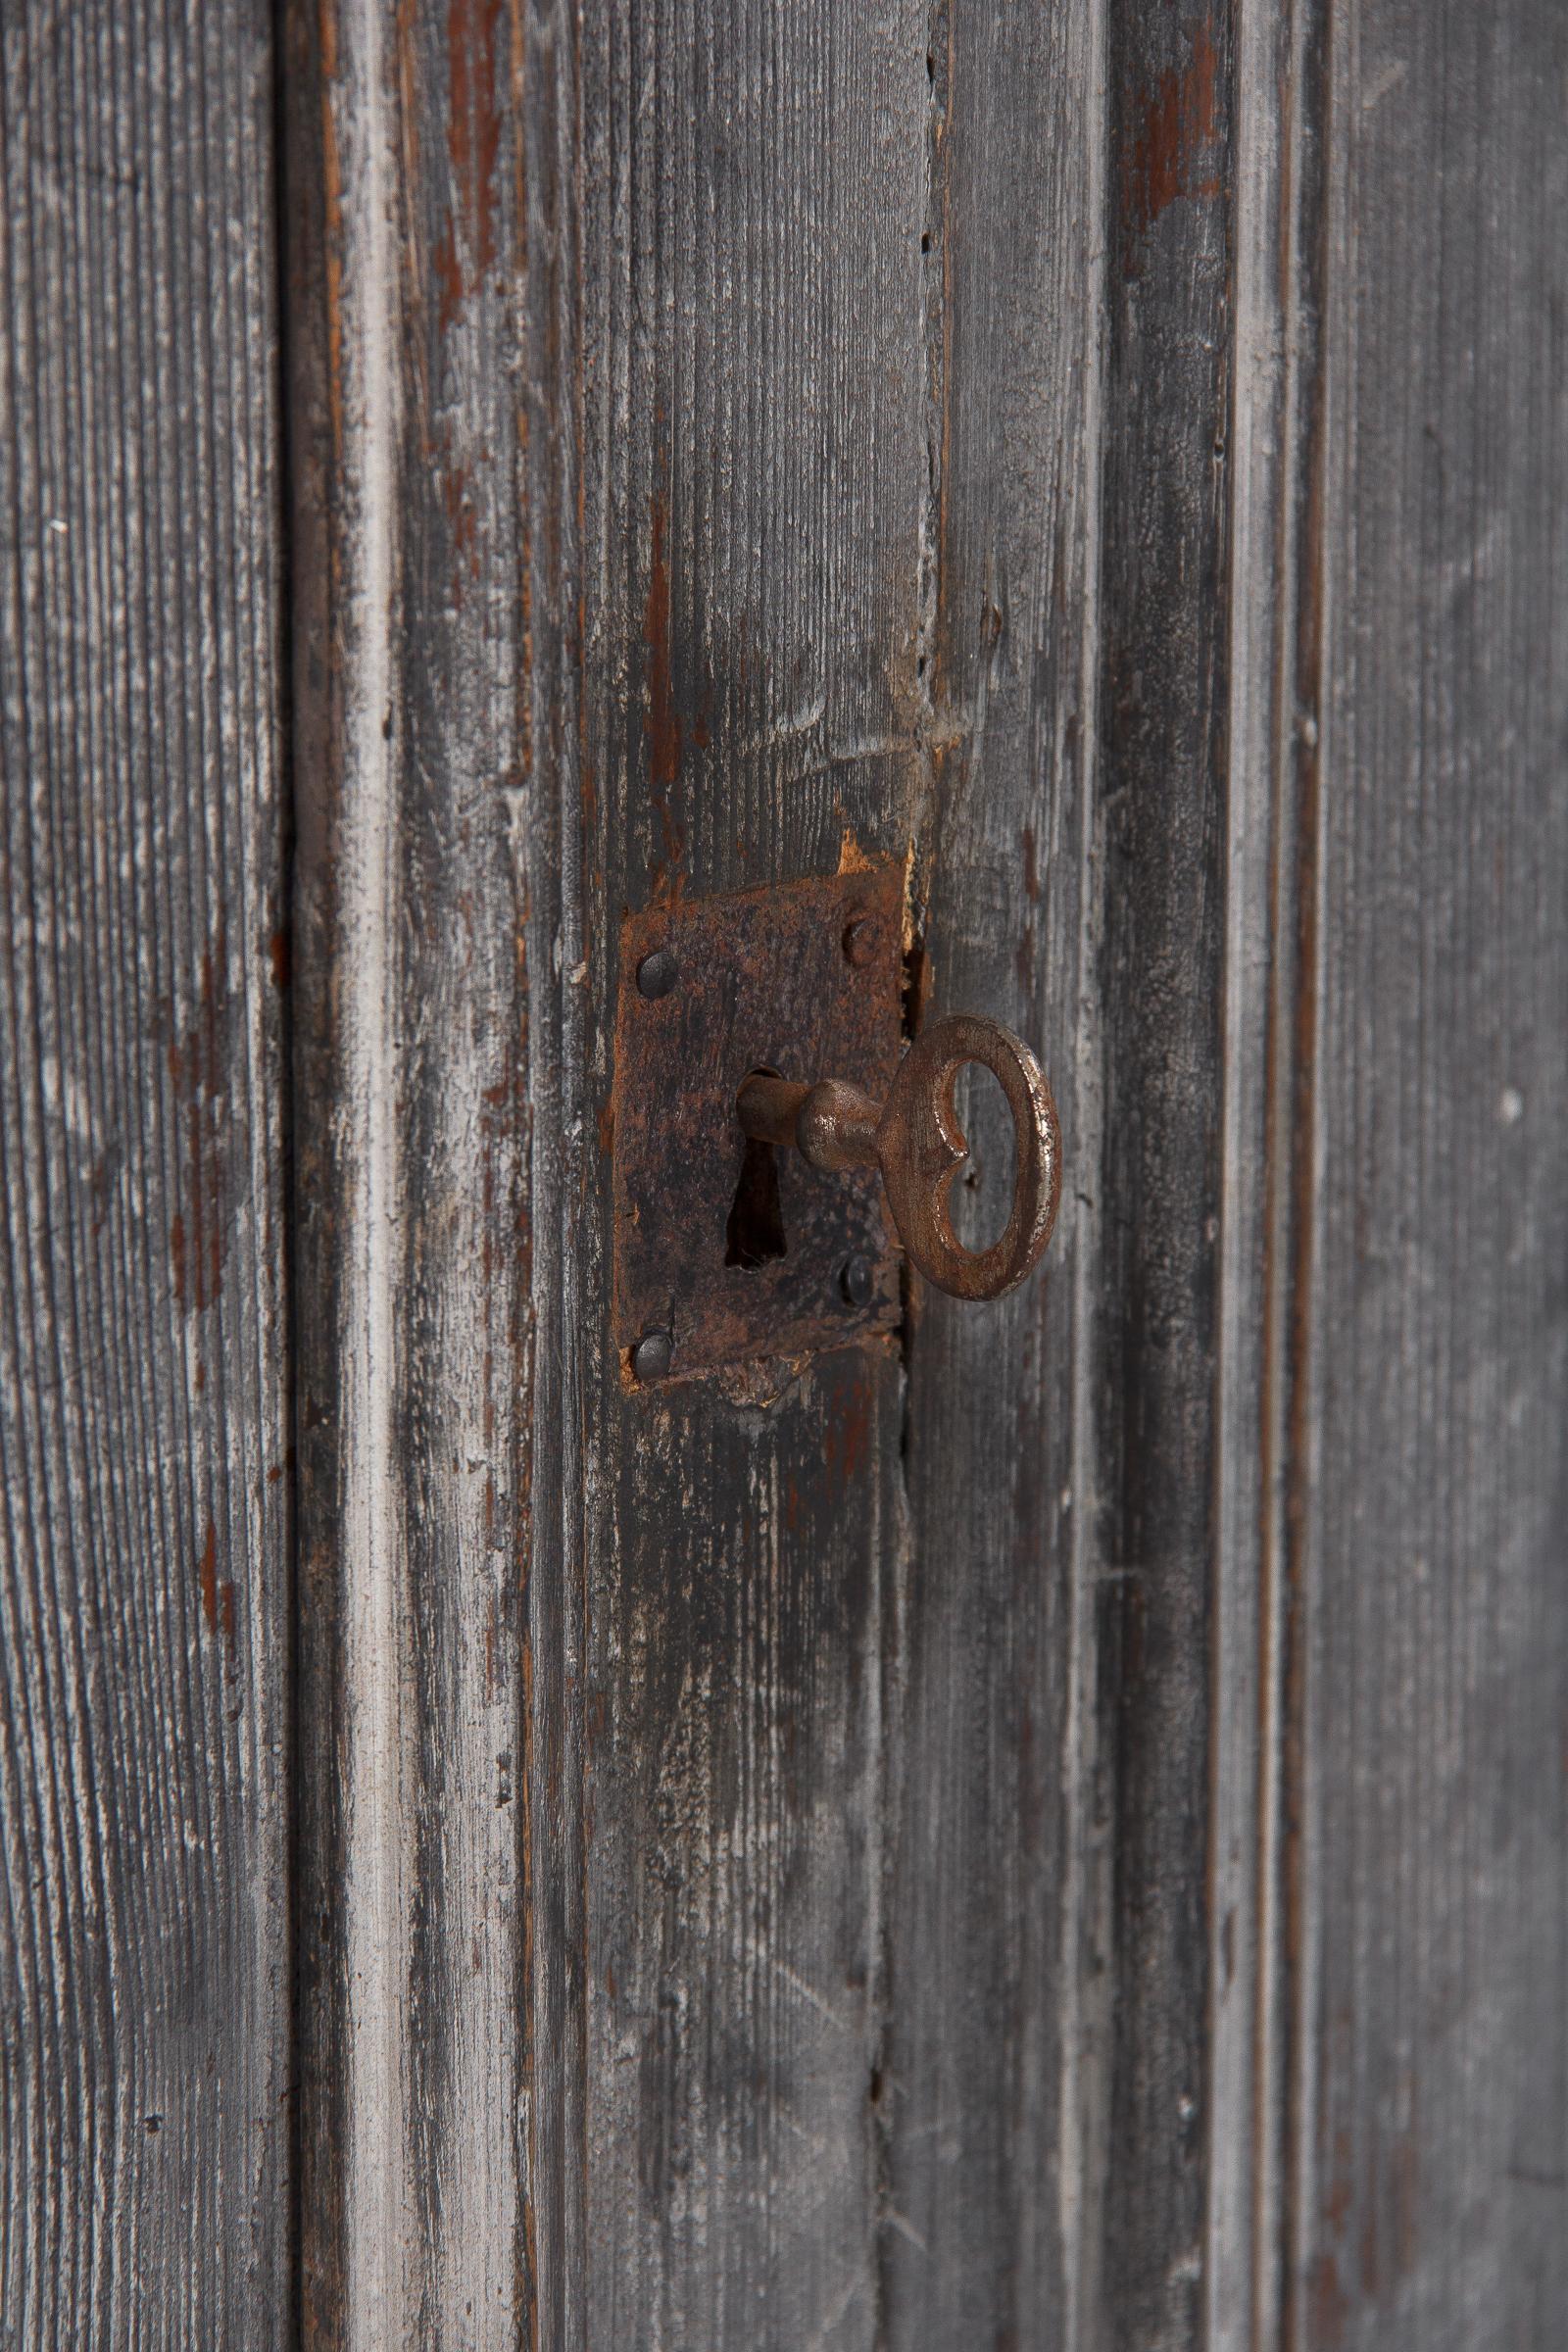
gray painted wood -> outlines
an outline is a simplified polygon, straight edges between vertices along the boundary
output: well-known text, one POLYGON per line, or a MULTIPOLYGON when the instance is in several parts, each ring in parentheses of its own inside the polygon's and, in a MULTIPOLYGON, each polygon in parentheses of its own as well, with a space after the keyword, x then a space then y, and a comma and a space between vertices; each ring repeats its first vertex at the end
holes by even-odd
POLYGON ((1302 1269, 1295 1569, 1300 1592, 1298 1839, 1287 1858, 1301 1923, 1291 2174, 1291 2312, 1298 2341, 1327 2346, 1541 2344, 1560 2333, 1568 2301, 1564 1979, 1568 1879, 1562 1740, 1568 1653, 1563 1429, 1568 1393, 1568 800, 1562 787, 1568 630, 1561 591, 1568 405, 1563 344, 1568 24, 1547 5, 1418 8, 1387 0, 1335 15, 1322 368, 1322 534, 1314 552, 1320 606, 1316 953, 1312 966, 1310 1257, 1302 1269))
POLYGON ((585 1912, 590 1820, 580 1798, 590 1720, 584 1701, 586 1518, 582 1339, 589 1326, 580 1239, 585 1166, 600 1141, 581 1121, 585 1061, 582 817, 592 806, 591 770, 582 761, 582 677, 585 649, 581 526, 585 434, 581 288, 586 268, 579 142, 584 119, 577 45, 567 11, 539 9, 511 84, 524 122, 517 180, 531 235, 519 349, 524 450, 516 478, 525 517, 526 697, 519 714, 518 751, 529 821, 519 844, 527 910, 521 934, 528 1040, 528 1370, 532 1380, 524 1563, 524 1678, 519 1743, 525 1976, 523 2246, 532 2341, 575 2348, 590 2344, 591 2242, 588 2235, 585 1912))
POLYGON ((278 717, 280 605, 270 30, 265 7, 191 12, 16 6, 0 30, 0 2096, 7 2188, 0 2202, 0 2333, 12 2345, 281 2344, 290 2339, 290 2078, 286 1829, 289 1500, 282 1175, 283 787, 278 717))
MULTIPOLYGON (((1563 1428, 1568 839, 1560 768, 1564 29, 1542 1, 1302 0, 1174 17, 1135 7, 739 10, 285 10, 297 987, 288 1126, 270 27, 252 13, 20 12, 0 36, 4 552, 0 1647, 5 2329, 24 2343, 237 2341, 308 2343, 1453 2346, 1551 2342, 1564 2314, 1563 1428), (911 1292, 901 1344, 639 1397, 608 1341, 612 1034, 622 911, 908 853, 922 1004, 1001 1012, 1042 1045, 1065 1119, 1069 1194, 1044 1280, 982 1312, 911 1292), (291 1145, 300 1552, 293 1633, 284 1153, 291 1145), (299 2041, 290 2044, 287 1791, 297 1752, 299 2041), (296 2277, 290 2091, 304 2085, 296 2277)), ((995 1213, 1001 1145, 977 1097, 974 1221, 995 1213)))
POLYGON ((1564 25, 1548 7, 1419 9, 1373 0, 1252 29, 1244 95, 1245 152, 1238 458, 1256 496, 1238 508, 1233 742, 1231 956, 1225 1555, 1220 1631, 1222 1852, 1214 1951, 1234 1972, 1216 2010, 1216 2076, 1252 2128, 1226 2150, 1216 2106, 1212 2341, 1321 2347, 1531 2345, 1556 2340, 1568 2299, 1561 2218, 1564 2189, 1563 1429, 1568 1340, 1562 1282, 1568 821, 1561 783, 1565 651, 1558 549, 1565 398, 1561 359, 1564 25), (1244 1004, 1248 981, 1270 1013, 1261 1039, 1244 1004))
POLYGON ((760 1416, 694 1390, 655 1415, 608 1383, 588 1454, 588 1814, 590 2315, 611 2338, 676 2342, 762 2328, 784 2340, 947 2342, 1072 2328, 1078 2341, 1191 2339, 1202 2274, 1213 1338, 1222 880, 1228 55, 1224 23, 1152 31, 1137 14, 999 27, 961 9, 930 27, 797 19, 774 79, 679 13, 585 61, 584 121, 604 127, 603 209, 584 212, 588 918, 582 927, 594 1129, 604 1133, 609 990, 593 952, 619 906, 828 864, 847 822, 867 848, 913 837, 931 1002, 1005 1007, 1047 1043, 1085 1153, 1057 1280, 989 1319, 913 1300, 900 1422, 879 1370, 866 1441, 853 1361, 826 1362, 760 1416), (1108 180, 1082 101, 1109 61, 1119 91, 1108 180), (1101 359, 1102 207, 1113 208, 1114 321, 1101 359), (833 138, 795 145, 795 107, 814 122, 830 56, 833 138), (833 1493, 840 1448, 864 1451, 865 1488, 833 1493), (804 1676, 815 1739, 802 1761, 793 1693, 804 1676), (752 1620, 776 1587, 799 1616, 752 1620), (880 1717, 843 1711, 859 1682, 880 1717))

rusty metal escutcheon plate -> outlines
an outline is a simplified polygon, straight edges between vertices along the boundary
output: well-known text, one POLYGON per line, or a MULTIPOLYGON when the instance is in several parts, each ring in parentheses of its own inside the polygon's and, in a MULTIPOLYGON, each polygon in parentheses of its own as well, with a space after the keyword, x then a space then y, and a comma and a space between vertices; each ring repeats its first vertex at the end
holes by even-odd
POLYGON ((899 1270, 874 1171, 823 1175, 791 1151, 775 1154, 785 1254, 756 1265, 726 1264, 730 1221, 746 1147, 734 1106, 739 1085, 754 1068, 806 1078, 827 1069, 882 1100, 898 1066, 902 1038, 905 871, 901 863, 647 910, 622 923, 613 1090, 614 1337, 629 1374, 631 1348, 653 1332, 669 1335, 671 1376, 819 1350, 894 1327, 900 1318, 899 1270), (638 965, 661 949, 674 956, 679 975, 666 994, 646 998, 637 987, 638 965), (845 1298, 844 1269, 857 1256, 871 1268, 869 1299, 857 1307, 845 1298), (845 947, 853 923, 855 960, 845 947))

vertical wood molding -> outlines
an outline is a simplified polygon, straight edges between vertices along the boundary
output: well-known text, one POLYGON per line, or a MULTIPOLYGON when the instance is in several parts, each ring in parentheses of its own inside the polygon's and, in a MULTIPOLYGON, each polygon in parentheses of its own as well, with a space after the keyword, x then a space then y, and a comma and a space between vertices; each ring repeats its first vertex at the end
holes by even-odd
POLYGON ((1319 531, 1323 427, 1318 334, 1324 225, 1322 176, 1328 13, 1312 1, 1283 12, 1244 4, 1239 13, 1229 698, 1223 1191, 1221 1256, 1209 2016, 1212 2046, 1205 2297, 1207 2340, 1220 2352, 1279 2342, 1294 2228, 1293 2124, 1298 2068, 1300 1924, 1295 1779, 1298 1754, 1300 1462, 1306 1262, 1310 1249, 1317 921, 1319 531))
MULTIPOLYGON (((409 2243, 413 1891, 406 1827, 416 1795, 411 1698, 413 1574, 397 1424, 409 1351, 402 1294, 410 1206, 402 1179, 408 1012, 403 955, 402 643, 404 296, 393 244, 400 203, 389 19, 371 4, 337 13, 320 72, 325 267, 330 275, 329 455, 317 480, 299 427, 301 480, 326 501, 330 583, 320 630, 297 641, 296 695, 300 717, 297 943, 300 956, 302 1280, 305 1646, 314 1654, 329 1559, 341 1679, 335 1690, 308 1663, 307 1755, 331 1732, 336 1751, 334 1852, 328 1865, 309 1829, 305 1919, 325 1864, 341 1941, 341 2013, 329 2043, 343 2124, 336 2147, 346 2344, 386 2343, 410 2336, 417 2251, 409 2243), (311 707, 316 696, 329 701, 324 725, 311 707)), ((312 332, 294 278, 299 366, 312 332)), ((296 529, 303 559, 322 523, 299 514, 296 529)), ((330 2209, 307 2197, 307 2242, 330 2209)), ((302 619, 320 593, 302 583, 298 596, 302 619)), ((304 1819, 320 1820, 313 1773, 304 1819)))
POLYGON ((284 1205, 284 806, 279 717, 282 599, 271 130, 273 58, 268 11, 17 6, 0 28, 0 2112, 7 2162, 0 2210, 0 2333, 17 2346, 191 2343, 282 2347, 290 2336, 291 2074, 287 1857, 289 1498, 284 1205))
POLYGON ((1098 877, 1103 920, 1100 1299, 1094 1453, 1098 1468, 1095 1713, 1087 1726, 1107 1850, 1107 2155, 1101 2296, 1088 2341, 1193 2343, 1201 2329, 1208 2169, 1211 1765, 1225 927, 1235 31, 1229 4, 1183 15, 1111 0, 1108 17, 1109 147, 1102 525, 1098 877))
POLYGON ((1306 1340, 1292 1470, 1299 1501, 1298 1981, 1289 2343, 1347 2348, 1551 2341, 1568 2307, 1568 2245, 1561 2227, 1568 2039, 1561 1997, 1568 1869, 1561 1738, 1568 1631, 1562 1435, 1568 1387, 1568 799, 1562 787, 1568 631, 1562 589, 1568 378, 1564 366, 1567 20, 1541 0, 1484 10, 1398 0, 1337 0, 1332 12, 1323 294, 1323 469, 1316 546, 1321 796, 1306 1340))
POLYGON ((527 1290, 517 1324, 522 1690, 516 1781, 522 1813, 519 2128, 524 2194, 517 2222, 529 2341, 576 2352, 607 2338, 594 2324, 595 2243, 589 2232, 591 2177, 587 1927, 591 1819, 584 1801, 585 1752, 595 1726, 586 1704, 591 1526, 587 1397, 606 1302, 595 1292, 582 1231, 601 1139, 590 1114, 605 1043, 592 1029, 586 981, 593 946, 584 817, 593 805, 592 769, 586 755, 585 509, 589 396, 584 346, 585 178, 605 163, 583 103, 582 13, 563 0, 536 0, 514 36, 512 93, 524 129, 513 152, 523 244, 516 505, 523 570, 517 769, 509 799, 514 855, 525 879, 516 941, 525 1076, 525 1197, 514 1239, 527 1290))
POLYGON ((527 248, 526 36, 547 41, 553 19, 478 4, 427 16, 350 3, 285 11, 296 708, 301 1542, 301 1898, 304 2328, 309 2343, 512 2345, 535 2324, 533 2167, 540 2129, 532 2069, 529 1882, 536 1825, 527 1623, 533 1356, 527 1240, 533 1103, 525 970, 530 876, 554 780, 530 774, 528 545, 518 517, 526 445, 519 384, 543 272, 527 248))

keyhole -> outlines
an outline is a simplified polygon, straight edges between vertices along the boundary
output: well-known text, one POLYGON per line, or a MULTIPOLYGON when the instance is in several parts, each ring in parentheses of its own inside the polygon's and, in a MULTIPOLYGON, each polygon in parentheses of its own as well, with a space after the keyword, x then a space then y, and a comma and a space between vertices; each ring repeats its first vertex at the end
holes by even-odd
POLYGON ((753 1271, 787 1254, 788 1246, 783 1223, 775 1147, 761 1140, 747 1138, 737 1187, 726 1224, 725 1264, 753 1271))

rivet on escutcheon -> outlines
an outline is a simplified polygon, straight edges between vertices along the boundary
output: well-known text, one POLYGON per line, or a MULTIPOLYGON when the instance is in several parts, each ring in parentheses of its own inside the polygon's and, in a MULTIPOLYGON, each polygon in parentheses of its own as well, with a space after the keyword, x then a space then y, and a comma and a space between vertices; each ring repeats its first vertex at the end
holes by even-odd
POLYGON ((632 1349, 632 1371, 639 1382, 657 1381, 668 1375, 672 1361, 672 1343, 669 1335, 662 1331, 645 1335, 632 1349))
POLYGON ((882 946, 882 926, 876 916, 862 912, 852 916, 842 935, 843 952, 850 964, 857 968, 866 968, 876 959, 882 946))
POLYGON ((636 984, 640 994, 648 1000, 662 999, 673 990, 679 975, 679 968, 672 951, 661 947, 643 957, 637 967, 636 984))
POLYGON ((858 1309, 862 1309, 870 1304, 874 1292, 874 1274, 869 1258, 858 1252, 849 1257, 840 1270, 839 1279, 840 1291, 846 1304, 858 1309))

